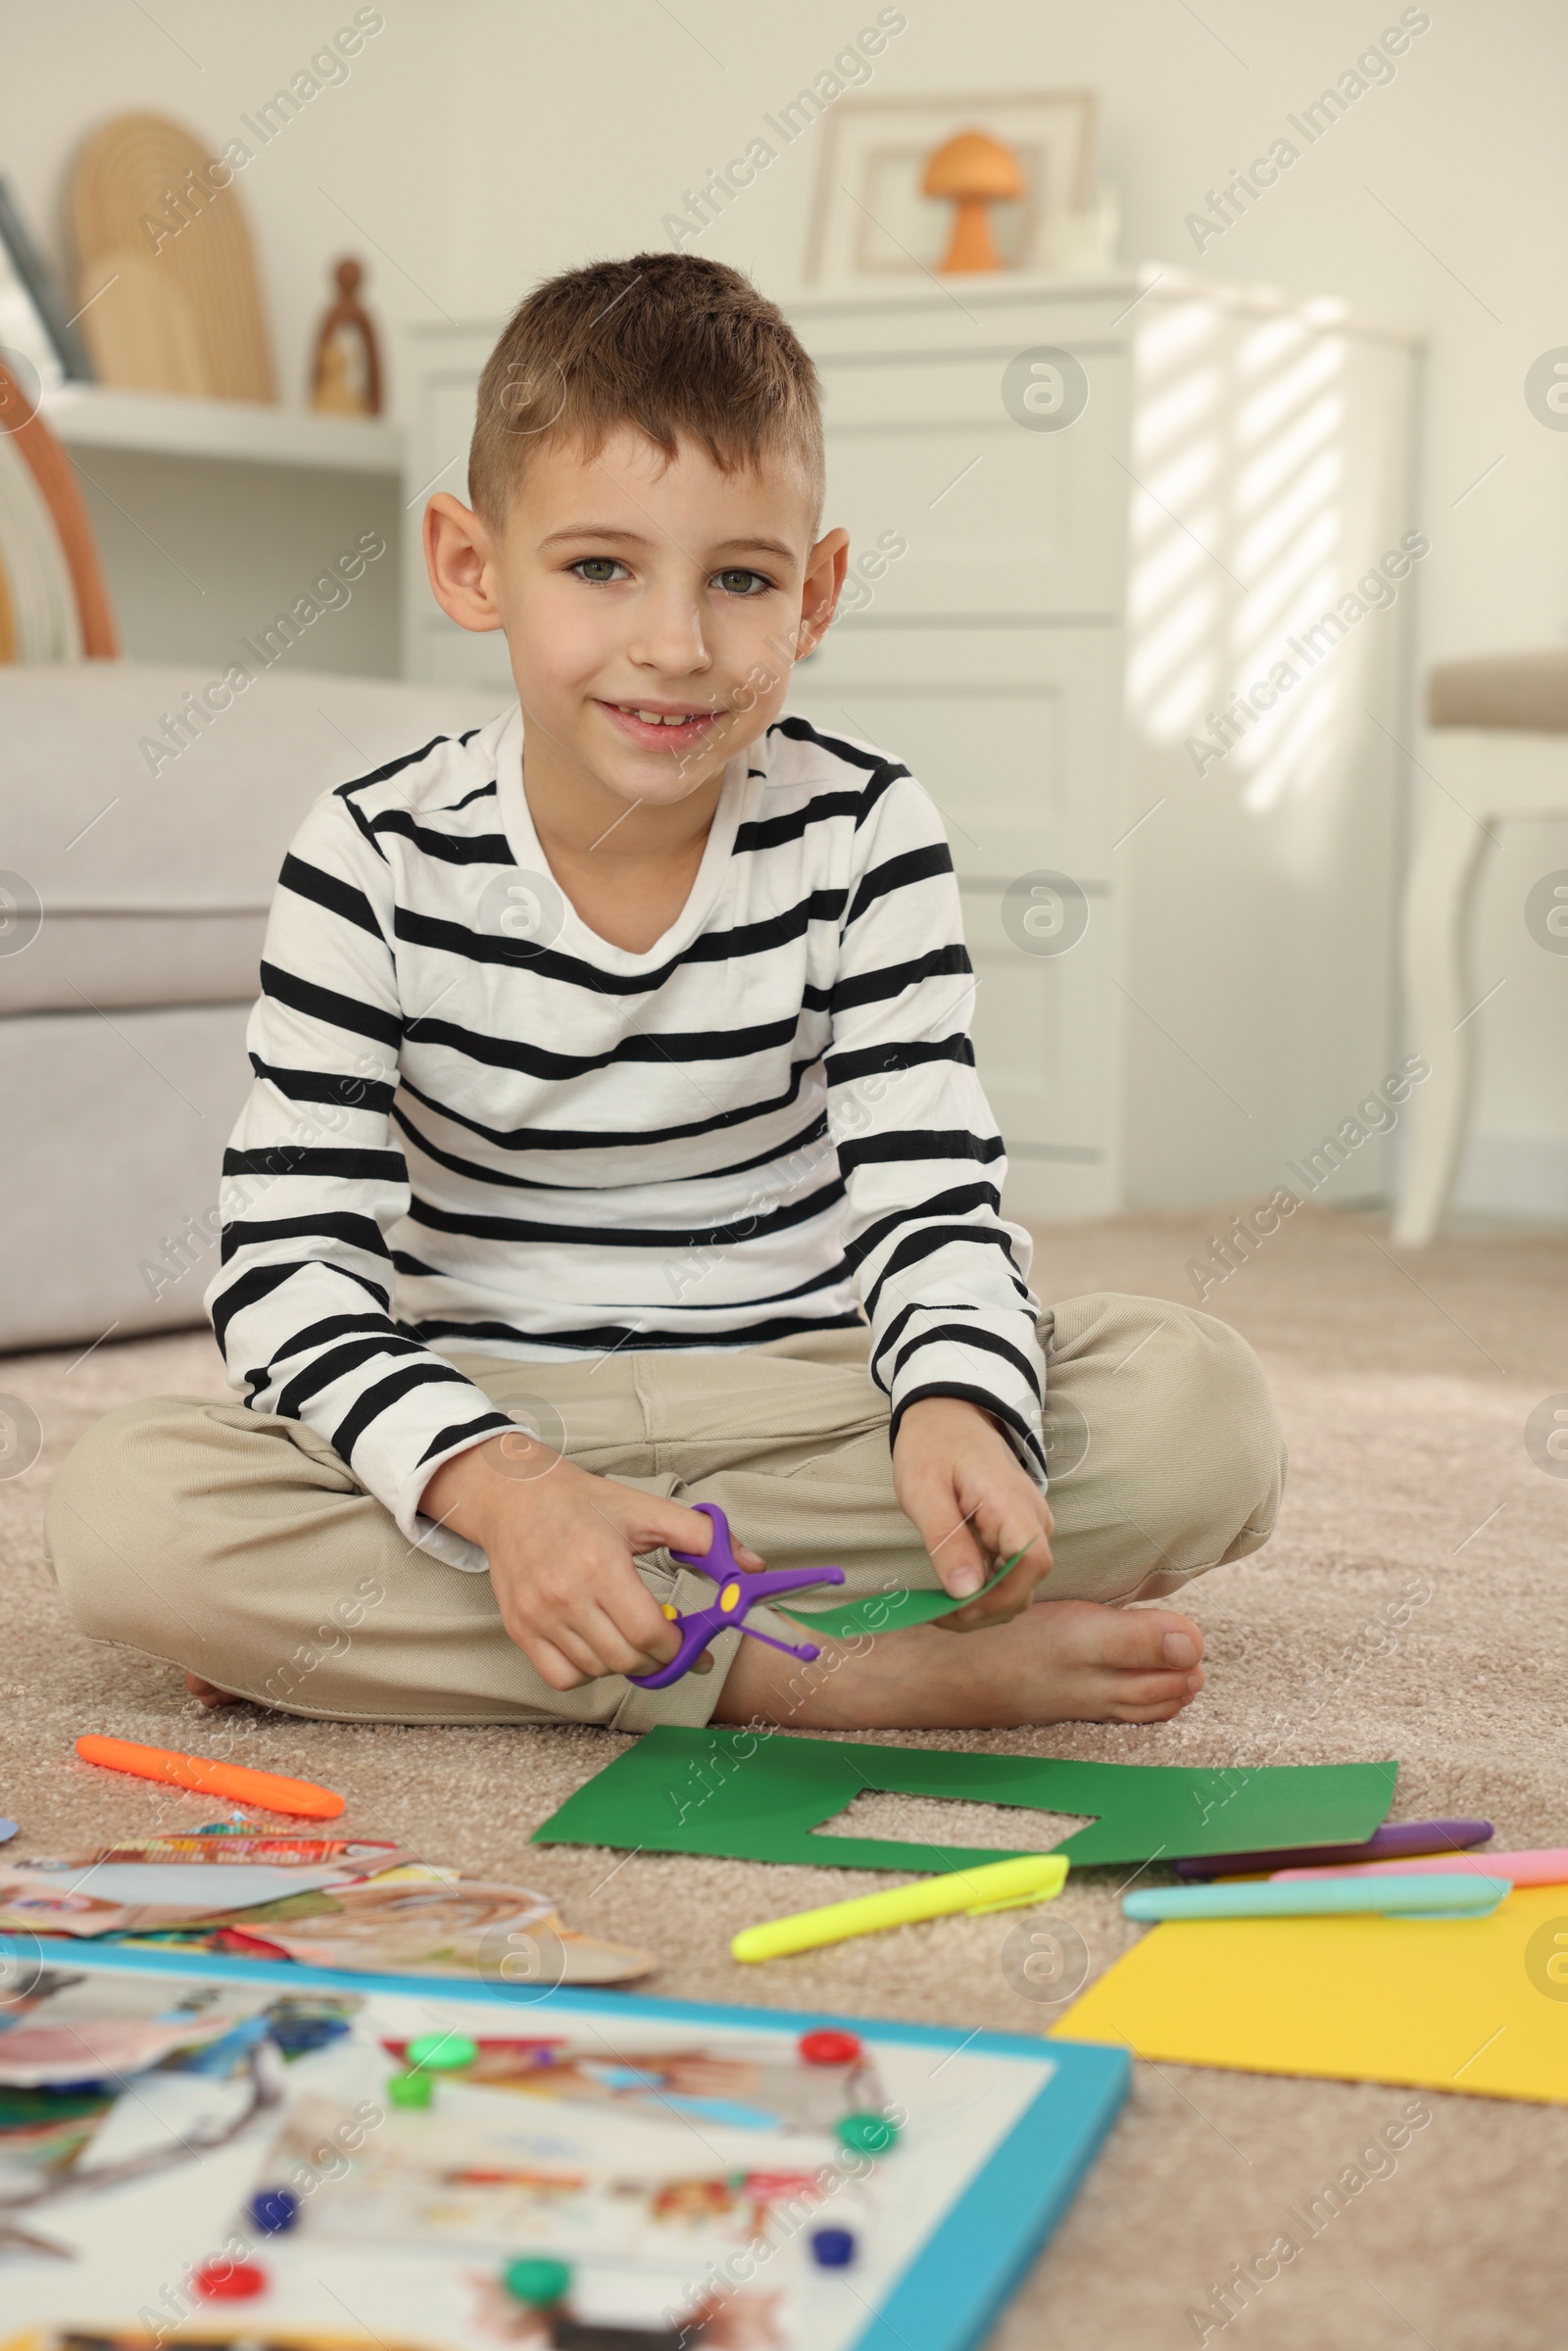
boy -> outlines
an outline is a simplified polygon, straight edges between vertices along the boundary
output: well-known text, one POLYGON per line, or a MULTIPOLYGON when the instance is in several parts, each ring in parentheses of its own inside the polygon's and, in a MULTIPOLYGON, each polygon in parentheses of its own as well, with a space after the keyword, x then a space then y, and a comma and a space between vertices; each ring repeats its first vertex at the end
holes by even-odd
POLYGON ((55 1485, 46 1542, 67 1601, 85 1631, 176 1660, 209 1703, 235 1692, 307 1714, 408 1721, 791 1722, 804 1727, 987 1726, 1172 1717, 1201 1687, 1201 1634, 1186 1616, 1114 1604, 1158 1596, 1268 1539, 1282 1484, 1280 1438, 1255 1361, 1227 1327, 1169 1302, 1096 1297, 1044 1313, 1027 1286, 1030 1239, 999 1215, 1004 1150, 976 1076, 965 1021, 972 985, 948 844, 929 800, 896 760, 783 714, 792 669, 832 621, 848 535, 820 528, 823 449, 814 369, 780 313, 727 267, 668 252, 568 272, 522 303, 482 376, 466 504, 440 494, 424 517, 432 591, 461 626, 506 632, 519 707, 322 796, 284 860, 248 1044, 256 1080, 225 1158, 223 1264, 206 1298, 240 1404, 154 1398, 114 1412, 76 1446, 55 1485), (699 1498, 723 1507, 751 1565, 842 1564, 851 1593, 937 1583, 962 1596, 1017 1551, 1010 1575, 946 1622, 832 1645, 811 1671, 733 1633, 713 1641, 710 1668, 653 1693, 629 1683, 674 1653, 665 1608, 702 1605, 713 1586, 666 1555, 709 1547, 699 1498), (1054 1565, 1042 1408, 1049 1380, 1055 1425, 1080 1430, 1060 1492, 1054 1565))

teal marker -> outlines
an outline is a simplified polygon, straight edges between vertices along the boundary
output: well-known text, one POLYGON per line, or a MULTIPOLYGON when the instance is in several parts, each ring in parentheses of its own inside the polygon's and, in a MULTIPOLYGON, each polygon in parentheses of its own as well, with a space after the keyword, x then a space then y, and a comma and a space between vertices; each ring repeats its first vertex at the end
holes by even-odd
POLYGON ((1123 1897, 1123 1914, 1135 1920, 1152 1922, 1332 1915, 1379 1915, 1425 1919, 1485 1916, 1494 1911, 1513 1889, 1509 1879, 1478 1875, 1439 1874, 1393 1878, 1359 1873, 1342 1878, 1174 1886, 1136 1891, 1123 1897))

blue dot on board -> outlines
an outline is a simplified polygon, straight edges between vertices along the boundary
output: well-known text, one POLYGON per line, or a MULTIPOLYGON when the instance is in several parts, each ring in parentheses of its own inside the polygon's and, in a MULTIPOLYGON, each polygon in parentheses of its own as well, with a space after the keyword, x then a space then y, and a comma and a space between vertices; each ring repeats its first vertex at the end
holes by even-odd
POLYGON ((840 2269, 852 2265, 856 2254, 856 2239, 850 2230, 838 2228, 827 2228, 816 2230, 809 2239, 812 2256, 817 2266, 824 2269, 840 2269))
POLYGON ((283 2234, 297 2224, 299 2209, 298 2198, 288 2189, 281 2186, 260 2191, 252 2197, 247 2209, 249 2217, 258 2229, 268 2234, 283 2234))
POLYGON ((286 2058, 311 2053, 342 2037, 353 2030, 349 2020, 340 2016, 288 2014, 273 2017, 270 2026, 270 2034, 286 2058))

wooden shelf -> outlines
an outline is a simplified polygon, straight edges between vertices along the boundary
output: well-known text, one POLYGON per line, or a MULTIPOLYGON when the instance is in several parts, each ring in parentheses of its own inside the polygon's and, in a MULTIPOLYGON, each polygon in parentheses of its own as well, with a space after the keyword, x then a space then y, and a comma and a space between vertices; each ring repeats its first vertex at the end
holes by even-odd
POLYGON ((384 421, 344 418, 248 403, 209 400, 71 382, 43 394, 40 406, 45 421, 68 448, 122 450, 278 466, 396 476, 403 465, 403 433, 398 425, 384 421))

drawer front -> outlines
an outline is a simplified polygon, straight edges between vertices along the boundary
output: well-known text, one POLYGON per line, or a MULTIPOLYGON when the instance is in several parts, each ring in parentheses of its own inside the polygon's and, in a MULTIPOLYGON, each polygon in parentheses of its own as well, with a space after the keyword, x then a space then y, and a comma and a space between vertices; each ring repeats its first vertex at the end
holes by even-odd
POLYGON ((1068 428, 1033 431, 1015 422, 1003 403, 1003 375, 1016 351, 1000 346, 981 355, 828 362, 823 371, 828 465, 827 520, 851 531, 851 602, 883 617, 955 614, 1005 621, 1027 614, 1102 616, 1119 610, 1124 582, 1128 476, 1114 461, 1127 447, 1128 361, 1118 349, 1078 352, 1089 382, 1088 405, 1068 428), (865 556, 896 541, 904 550, 880 571, 865 556))
POLYGON ((1114 988, 1120 733, 1121 633, 1116 628, 871 629, 846 620, 797 672, 789 706, 820 726, 867 739, 910 765, 943 813, 962 889, 965 931, 978 981, 970 1021, 980 1072, 1010 1154, 1007 1202, 1016 1215, 1068 1217, 1102 1212, 1115 1204, 1114 1077, 1120 999, 1114 988), (1088 924, 1065 953, 1020 919, 1031 908, 1029 875, 1063 872, 1081 888, 1088 924))
POLYGON ((960 877, 1004 883, 1036 868, 1059 868, 1083 882, 1105 880, 1124 825, 1119 785, 1121 639, 1119 628, 876 631, 851 619, 835 625, 821 649, 797 668, 789 706, 824 729, 864 737, 909 765, 941 809, 960 877))
POLYGON ((445 354, 417 385, 416 435, 409 462, 411 541, 405 615, 406 668, 409 675, 444 684, 482 687, 509 698, 514 693, 505 637, 501 632, 476 633, 463 629, 441 611, 430 589, 418 542, 425 499, 441 490, 467 501, 467 454, 473 427, 478 373, 494 336, 479 350, 477 342, 445 354))
POLYGON ((1005 918, 1003 892, 966 886, 962 894, 965 934, 977 980, 971 1025, 979 1070, 1008 1151, 1020 1160, 1109 1173, 1112 1151, 1111 1077, 1116 1040, 1116 993, 1109 981, 1114 957, 1115 900, 1106 889, 1087 896, 1088 926, 1067 953, 1021 952, 1005 918))
POLYGON ((467 502, 466 460, 473 427, 477 380, 496 334, 488 330, 404 338, 399 375, 408 385, 408 442, 403 492, 406 515, 403 613, 403 667, 405 676, 439 683, 512 690, 504 639, 462 630, 437 606, 428 583, 421 548, 422 518, 427 498, 444 491, 467 502))

